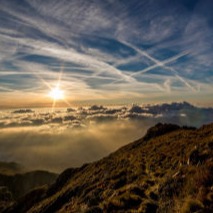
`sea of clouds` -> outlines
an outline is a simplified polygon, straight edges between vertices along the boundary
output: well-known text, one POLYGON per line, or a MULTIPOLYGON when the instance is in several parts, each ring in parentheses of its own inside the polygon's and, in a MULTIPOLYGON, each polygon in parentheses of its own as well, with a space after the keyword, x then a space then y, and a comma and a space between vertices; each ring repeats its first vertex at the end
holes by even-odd
POLYGON ((213 121, 213 108, 199 108, 185 102, 182 103, 178 103, 155 105, 147 105, 141 106, 137 105, 127 106, 117 106, 111 107, 94 105, 89 107, 50 109, 27 109, 5 110, 0 111, 0 161, 14 161, 19 163, 29 170, 42 169, 59 172, 66 168, 79 166, 84 163, 93 161, 101 158, 120 147, 137 139, 143 136, 148 128, 153 125, 160 122, 175 123, 181 125, 200 127, 202 125, 213 121))

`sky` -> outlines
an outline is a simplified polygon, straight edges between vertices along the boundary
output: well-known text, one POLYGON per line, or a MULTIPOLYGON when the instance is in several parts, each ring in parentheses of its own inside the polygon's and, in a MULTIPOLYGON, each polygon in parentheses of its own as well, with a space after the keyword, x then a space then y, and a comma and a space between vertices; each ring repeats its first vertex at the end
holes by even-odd
POLYGON ((64 99, 59 101, 57 105, 70 106, 81 103, 88 104, 100 103, 107 104, 138 103, 150 103, 180 101, 185 100, 207 106, 213 106, 212 96, 213 92, 213 59, 213 0, 90 0, 11 0, 0 0, 0 107, 26 107, 51 106, 53 101, 48 95, 52 89, 58 86, 64 93, 64 99))

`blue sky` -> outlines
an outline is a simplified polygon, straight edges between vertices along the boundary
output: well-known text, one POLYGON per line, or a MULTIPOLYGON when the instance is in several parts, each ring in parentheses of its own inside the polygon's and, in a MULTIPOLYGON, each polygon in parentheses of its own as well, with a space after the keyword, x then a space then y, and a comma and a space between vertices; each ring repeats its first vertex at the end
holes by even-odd
POLYGON ((134 102, 141 103, 174 101, 185 100, 198 103, 202 105, 213 105, 212 99, 213 91, 212 81, 213 65, 213 4, 212 0, 96 0, 58 0, 0 0, 0 88, 1 106, 39 105, 51 102, 47 95, 50 89, 55 86, 60 78, 60 87, 65 93, 67 104, 97 102, 117 103, 134 102))

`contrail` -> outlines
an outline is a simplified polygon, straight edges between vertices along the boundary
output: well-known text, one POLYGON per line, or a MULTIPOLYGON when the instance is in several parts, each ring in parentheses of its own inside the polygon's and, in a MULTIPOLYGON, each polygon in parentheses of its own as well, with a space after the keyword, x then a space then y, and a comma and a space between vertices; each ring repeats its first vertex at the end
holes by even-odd
POLYGON ((139 71, 137 72, 130 75, 130 76, 134 76, 139 74, 144 73, 148 71, 157 67, 161 66, 165 67, 163 66, 178 59, 188 54, 188 51, 185 51, 175 56, 160 62, 161 63, 158 63, 149 67, 144 69, 145 70, 139 71))
MULTIPOLYGON (((176 70, 167 66, 164 65, 170 62, 172 61, 170 61, 165 63, 165 61, 160 61, 153 57, 148 54, 147 52, 140 49, 124 41, 120 41, 124 44, 130 47, 142 55, 146 57, 152 61, 157 65, 157 67, 159 66, 164 68, 164 69, 168 70, 174 74, 174 76, 182 82, 189 88, 193 91, 196 91, 196 89, 189 84, 186 80, 187 79, 185 79, 178 74, 176 70)), ((176 55, 180 57, 176 58, 173 59, 176 60, 179 58, 185 56, 183 55, 176 55)), ((138 71, 140 72, 134 73, 135 74, 143 73, 142 71, 138 71)), ((184 51, 185 55, 186 55, 190 52, 184 51)), ((144 69, 146 70, 142 70, 146 72, 150 70, 148 70, 144 69)), ((135 75, 131 75, 129 76, 133 76, 135 75)), ((156 68, 155 66, 154 68, 156 68)))
MULTIPOLYGON (((175 56, 160 62, 160 65, 159 64, 159 63, 146 68, 140 71, 133 73, 129 75, 130 77, 145 73, 160 66, 165 66, 164 65, 176 60, 188 54, 188 51, 185 51, 175 56)), ((122 81, 124 79, 119 79, 119 80, 109 83, 112 84, 122 81)))

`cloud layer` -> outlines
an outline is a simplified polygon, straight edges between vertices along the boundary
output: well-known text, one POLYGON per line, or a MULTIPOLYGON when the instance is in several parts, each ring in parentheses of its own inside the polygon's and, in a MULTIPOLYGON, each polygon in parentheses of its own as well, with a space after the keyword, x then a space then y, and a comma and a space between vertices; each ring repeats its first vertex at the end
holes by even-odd
POLYGON ((155 105, 146 105, 142 106, 138 105, 110 107, 94 105, 90 107, 72 108, 64 109, 62 108, 53 112, 51 109, 31 109, 9 110, 0 111, 0 148, 0 161, 14 161, 22 164, 28 169, 44 169, 58 172, 68 167, 80 166, 84 163, 96 160, 106 155, 120 147, 143 136, 148 128, 159 122, 165 122, 198 127, 206 123, 213 122, 213 108, 199 108, 184 102, 178 103, 155 105))
POLYGON ((182 125, 193 125, 197 127, 205 123, 212 122, 211 117, 213 110, 212 108, 199 108, 192 105, 186 102, 178 103, 152 105, 144 105, 120 106, 109 107, 100 105, 93 105, 89 107, 67 108, 52 109, 43 108, 39 109, 28 109, 8 110, 0 111, 1 118, 0 119, 0 128, 27 127, 37 127, 42 126, 46 128, 54 131, 59 129, 60 131, 68 129, 85 128, 98 123, 104 123, 112 121, 149 121, 150 123, 165 122, 171 122, 176 123, 182 125))

